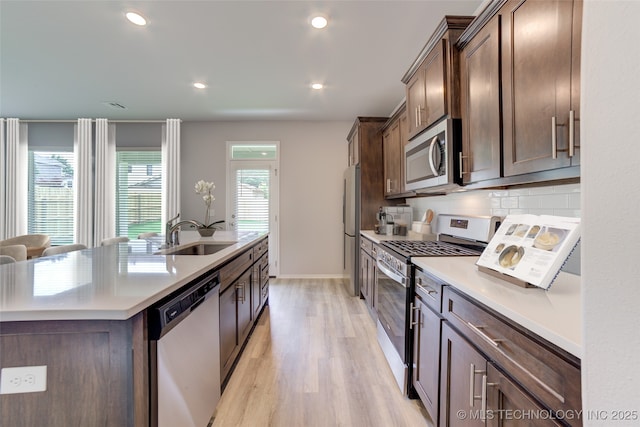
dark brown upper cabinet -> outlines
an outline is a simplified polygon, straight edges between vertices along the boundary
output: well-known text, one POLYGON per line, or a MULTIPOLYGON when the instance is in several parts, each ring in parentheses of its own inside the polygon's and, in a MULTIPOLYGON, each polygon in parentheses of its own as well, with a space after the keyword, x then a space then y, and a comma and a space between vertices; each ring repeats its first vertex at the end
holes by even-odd
POLYGON ((387 123, 383 129, 384 184, 384 194, 386 198, 391 198, 403 196, 404 190, 404 148, 406 136, 406 131, 403 126, 406 126, 406 109, 403 104, 387 123))
POLYGON ((461 81, 461 104, 463 136, 463 144, 459 161, 463 184, 501 177, 502 158, 501 153, 501 132, 500 67, 500 16, 494 16, 473 38, 461 51, 460 59, 461 81))
POLYGON ((458 52, 453 46, 459 36, 473 18, 465 16, 445 16, 442 21, 410 68, 402 79, 406 86, 406 105, 408 128, 408 138, 411 139, 417 135, 444 116, 455 118, 460 118, 459 97, 458 52))
POLYGON ((510 176, 569 167, 579 164, 580 43, 581 37, 582 1, 555 0, 539 1, 510 0, 503 7, 501 13, 502 48, 502 81, 504 176, 510 176))

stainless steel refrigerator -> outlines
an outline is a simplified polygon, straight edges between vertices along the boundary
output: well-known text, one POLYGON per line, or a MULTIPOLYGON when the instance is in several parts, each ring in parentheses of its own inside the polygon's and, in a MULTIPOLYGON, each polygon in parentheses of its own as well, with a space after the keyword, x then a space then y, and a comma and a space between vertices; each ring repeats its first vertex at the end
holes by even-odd
POLYGON ((344 174, 343 213, 343 265, 346 288, 348 293, 353 296, 360 296, 360 289, 358 277, 359 269, 360 223, 360 169, 358 165, 348 167, 344 174))

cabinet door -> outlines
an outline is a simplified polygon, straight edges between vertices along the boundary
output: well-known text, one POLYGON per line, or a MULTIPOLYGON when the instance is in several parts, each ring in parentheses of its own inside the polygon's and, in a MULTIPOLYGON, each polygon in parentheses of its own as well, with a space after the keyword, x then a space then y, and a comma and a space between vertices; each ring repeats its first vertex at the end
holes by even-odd
POLYGON ((249 269, 237 280, 235 285, 236 293, 237 312, 238 322, 237 326, 238 340, 238 344, 242 346, 252 327, 252 310, 249 296, 250 292, 252 273, 252 269, 249 269))
POLYGON ((369 267, 368 265, 369 261, 369 256, 364 249, 360 249, 360 291, 364 299, 368 302, 369 298, 370 298, 369 293, 369 279, 368 275, 369 267))
POLYGON ((384 169, 385 196, 390 196, 402 193, 401 168, 401 153, 403 150, 400 137, 400 123, 399 119, 392 123, 383 135, 383 147, 384 169))
POLYGON ((440 367, 440 345, 441 323, 440 317, 425 305, 417 295, 414 299, 414 348, 413 385, 435 425, 437 426, 440 367))
POLYGON ((424 114, 425 104, 425 89, 424 70, 421 66, 409 81, 406 87, 408 126, 408 132, 410 139, 423 129, 421 124, 422 120, 422 114, 424 114))
POLYGON ((513 0, 505 6, 502 16, 502 64, 504 123, 504 175, 509 176, 570 166, 571 162, 568 152, 569 118, 571 107, 572 36, 573 2, 562 0, 536 1, 513 0))
POLYGON ((538 404, 518 386, 498 370, 492 363, 487 363, 487 426, 501 427, 502 426, 515 426, 544 427, 558 426, 563 425, 547 417, 549 414, 543 407, 538 404), (540 413, 544 416, 535 416, 540 413))
POLYGON ((261 306, 261 279, 260 275, 261 271, 261 261, 259 261, 254 264, 253 269, 251 280, 251 295, 250 295, 252 311, 252 318, 257 319, 261 306))
POLYGON ((501 125, 500 80, 500 15, 488 22, 485 26, 464 48, 460 56, 461 70, 462 111, 463 141, 462 160, 463 182, 468 183, 501 177, 501 125))
POLYGON ((236 288, 232 285, 220 294, 219 302, 220 308, 220 321, 219 325, 220 329, 220 351, 221 379, 225 378, 233 362, 233 356, 237 343, 236 324, 237 326, 236 313, 236 288))
POLYGON ((425 110, 419 111, 420 124, 422 128, 426 128, 437 121, 446 114, 448 114, 446 103, 446 71, 445 67, 446 45, 446 40, 442 40, 429 54, 426 58, 424 63, 425 93, 425 110))
POLYGON ((445 321, 442 326, 441 357, 442 362, 439 423, 440 427, 484 426, 484 422, 481 416, 482 377, 486 374, 486 360, 481 354, 456 332, 445 321))

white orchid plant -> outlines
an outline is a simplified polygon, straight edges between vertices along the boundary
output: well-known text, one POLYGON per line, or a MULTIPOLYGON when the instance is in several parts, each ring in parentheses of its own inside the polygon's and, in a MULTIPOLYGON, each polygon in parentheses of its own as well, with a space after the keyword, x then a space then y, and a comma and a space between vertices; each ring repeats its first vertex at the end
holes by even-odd
POLYGON ((195 192, 201 195, 205 203, 206 207, 205 220, 203 224, 203 228, 217 228, 217 224, 223 223, 225 220, 221 220, 210 223, 211 214, 212 212, 211 208, 212 202, 216 199, 213 195, 213 191, 215 188, 214 182, 207 182, 203 180, 199 180, 195 185, 195 192))

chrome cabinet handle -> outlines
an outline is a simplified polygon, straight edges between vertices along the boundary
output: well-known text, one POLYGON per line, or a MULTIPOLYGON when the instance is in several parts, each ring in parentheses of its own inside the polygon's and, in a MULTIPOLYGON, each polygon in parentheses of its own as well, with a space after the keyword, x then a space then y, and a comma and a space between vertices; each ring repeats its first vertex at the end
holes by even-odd
POLYGON ((421 111, 422 109, 420 105, 419 104, 417 108, 418 112, 418 126, 421 126, 421 111))
POLYGON ((420 306, 416 307, 413 303, 410 303, 410 318, 409 323, 410 329, 413 329, 414 324, 415 325, 419 325, 419 320, 418 321, 414 321, 414 316, 413 314, 417 309, 418 313, 418 319, 419 319, 420 313, 420 306))
POLYGON ((574 156, 575 152, 574 153, 575 145, 575 114, 574 110, 570 110, 569 113, 569 143, 568 154, 570 158, 574 156))
POLYGON ((431 288, 426 287, 421 285, 421 279, 417 279, 419 280, 419 283, 416 283, 416 286, 426 293, 428 295, 436 294, 437 292, 437 291, 431 288))
POLYGON ((386 182, 387 184, 387 193, 390 193, 391 191, 391 179, 387 178, 386 182))
POLYGON ((474 325, 470 322, 466 322, 469 327, 478 335, 483 339, 493 346, 497 348, 502 341, 505 341, 501 339, 493 339, 491 338, 482 331, 480 330, 484 328, 484 326, 478 326, 474 325))
POLYGON ((486 370, 476 370, 473 362, 470 366, 470 377, 469 384, 470 382, 469 397, 469 403, 471 408, 473 408, 475 400, 482 400, 482 395, 477 397, 474 393, 475 385, 475 375, 480 374, 486 374, 486 370))
POLYGON ((465 159, 469 157, 470 156, 464 156, 462 152, 463 151, 459 152, 459 168, 460 172, 459 173, 459 178, 462 179, 464 174, 468 172, 463 172, 463 159, 465 159))
POLYGON ((242 290, 242 293, 240 297, 237 293, 238 292, 236 292, 237 296, 237 301, 245 303, 245 294, 246 284, 247 283, 243 282, 241 283, 236 284, 236 291, 242 290))
POLYGON ((552 116, 552 125, 551 123, 552 129, 551 137, 552 147, 552 159, 557 159, 557 128, 556 130, 557 124, 557 120, 555 116, 552 116))

